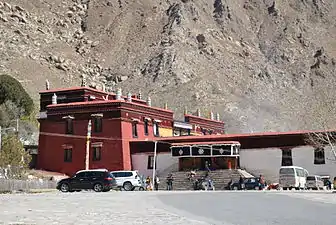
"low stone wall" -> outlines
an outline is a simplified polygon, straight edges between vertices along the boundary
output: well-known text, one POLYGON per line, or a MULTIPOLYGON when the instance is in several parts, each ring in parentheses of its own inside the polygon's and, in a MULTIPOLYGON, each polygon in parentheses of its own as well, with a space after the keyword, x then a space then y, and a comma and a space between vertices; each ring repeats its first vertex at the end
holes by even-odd
POLYGON ((55 189, 56 187, 57 182, 55 181, 41 180, 24 180, 6 179, 0 179, 0 193, 3 193, 17 191, 29 191, 38 189, 42 190, 43 189, 55 189))

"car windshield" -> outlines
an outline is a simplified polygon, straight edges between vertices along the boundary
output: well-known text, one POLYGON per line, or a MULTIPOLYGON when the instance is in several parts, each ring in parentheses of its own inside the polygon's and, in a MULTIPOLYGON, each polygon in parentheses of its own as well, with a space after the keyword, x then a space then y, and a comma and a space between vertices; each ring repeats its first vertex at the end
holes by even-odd
POLYGON ((308 175, 307 180, 314 181, 315 179, 315 177, 313 176, 309 176, 308 175))
POLYGON ((294 169, 292 168, 281 168, 280 170, 280 174, 289 174, 293 175, 294 173, 294 169))

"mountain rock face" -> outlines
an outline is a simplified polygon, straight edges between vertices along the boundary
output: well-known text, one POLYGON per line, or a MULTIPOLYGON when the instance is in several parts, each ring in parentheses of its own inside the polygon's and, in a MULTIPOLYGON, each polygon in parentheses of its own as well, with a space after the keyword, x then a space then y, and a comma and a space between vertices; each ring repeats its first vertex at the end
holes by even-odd
POLYGON ((142 92, 144 96, 151 95, 153 105, 162 107, 166 101, 170 109, 175 110, 177 118, 181 116, 185 106, 193 113, 198 107, 206 117, 210 111, 219 112, 226 123, 228 132, 286 131, 291 130, 320 128, 304 118, 320 100, 316 94, 327 89, 326 96, 335 95, 332 86, 335 80, 336 56, 336 2, 332 0, 290 0, 286 1, 274 0, 137 0, 65 0, 61 1, 47 0, 0 0, 0 74, 4 73, 9 74, 19 79, 35 100, 38 100, 38 91, 45 89, 45 80, 48 79, 52 88, 80 85, 82 77, 86 78, 88 86, 114 91, 121 86, 124 94, 142 92))

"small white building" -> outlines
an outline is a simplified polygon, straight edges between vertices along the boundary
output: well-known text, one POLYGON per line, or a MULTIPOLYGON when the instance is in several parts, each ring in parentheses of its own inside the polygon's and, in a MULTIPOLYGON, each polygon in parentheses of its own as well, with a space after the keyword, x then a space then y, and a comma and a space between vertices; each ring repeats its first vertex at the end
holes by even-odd
MULTIPOLYGON (((291 133, 273 133, 251 134, 229 135, 214 135, 161 138, 157 141, 166 143, 169 142, 171 146, 160 150, 157 155, 156 164, 156 173, 160 176, 165 176, 170 172, 195 169, 203 169, 207 163, 213 169, 234 169, 239 168, 244 169, 255 176, 264 175, 268 181, 274 182, 278 182, 279 178, 279 170, 281 166, 299 166, 308 170, 309 174, 322 175, 328 175, 332 180, 336 175, 336 159, 329 146, 322 148, 315 148, 306 144, 305 132, 293 132, 291 133)), ((145 176, 151 176, 153 172, 154 158, 153 148, 148 148, 148 150, 136 153, 132 153, 131 159, 133 169, 137 170, 145 176)))
POLYGON ((336 175, 336 159, 334 155, 329 146, 327 146, 323 149, 315 149, 311 146, 297 146, 299 147, 285 148, 274 148, 252 149, 242 149, 240 152, 240 164, 242 168, 253 174, 257 175, 262 174, 269 180, 273 182, 278 182, 279 178, 279 167, 284 166, 291 165, 306 168, 309 174, 320 175, 328 175, 332 180, 336 175))

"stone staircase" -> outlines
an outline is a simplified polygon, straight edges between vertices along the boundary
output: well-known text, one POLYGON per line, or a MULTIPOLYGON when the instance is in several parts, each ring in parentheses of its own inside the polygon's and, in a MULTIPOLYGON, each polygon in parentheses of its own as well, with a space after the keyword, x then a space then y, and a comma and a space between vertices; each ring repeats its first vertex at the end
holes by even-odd
MULTIPOLYGON (((214 183, 216 191, 217 190, 224 190, 227 185, 232 178, 233 181, 237 181, 241 175, 245 177, 243 173, 239 170, 232 170, 226 169, 228 170, 217 170, 209 172, 209 174, 214 183)), ((172 172, 174 180, 173 183, 173 190, 193 190, 193 183, 187 179, 187 173, 189 172, 184 171, 180 171, 178 172, 172 172)), ((164 177, 160 177, 160 181, 159 190, 166 190, 166 178, 164 177)), ((196 178, 200 177, 204 177, 206 173, 206 171, 197 171, 197 173, 196 178)))

